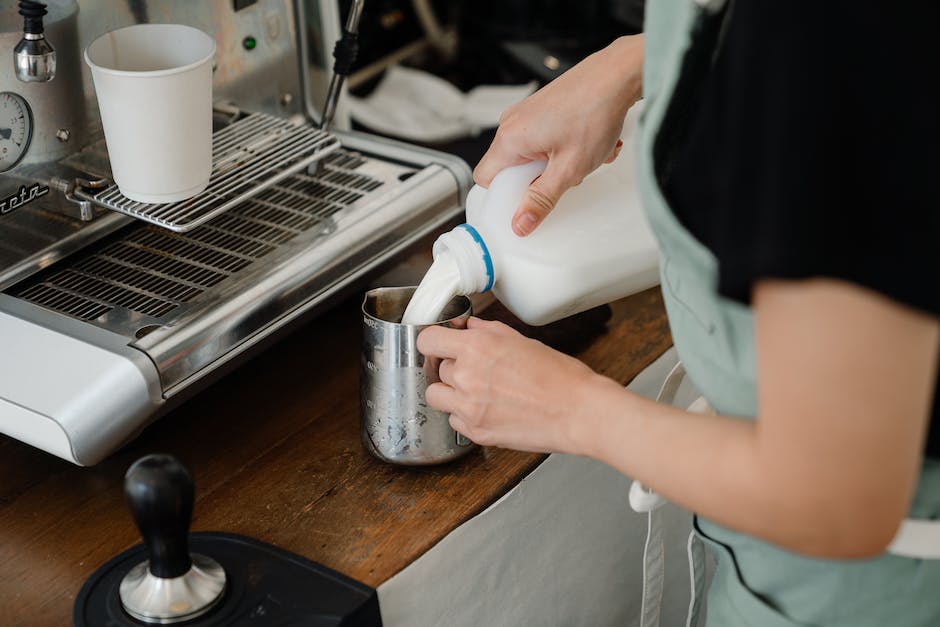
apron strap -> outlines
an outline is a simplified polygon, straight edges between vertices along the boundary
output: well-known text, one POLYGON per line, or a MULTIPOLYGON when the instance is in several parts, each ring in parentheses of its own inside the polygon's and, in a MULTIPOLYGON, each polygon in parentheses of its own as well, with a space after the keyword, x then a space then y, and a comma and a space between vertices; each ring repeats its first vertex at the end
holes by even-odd
POLYGON ((656 507, 648 512, 648 532, 644 552, 643 575, 643 585, 641 601, 640 623, 639 627, 659 627, 661 615, 665 575, 665 552, 664 547, 662 525, 659 519, 661 514, 660 509, 656 507))
MULTIPOLYGON (((666 500, 634 479, 629 490, 629 500, 632 510, 647 513, 648 531, 644 549, 643 576, 643 586, 641 598, 640 627, 659 627, 661 618, 665 573, 665 552, 660 508, 666 500)), ((690 569, 690 584, 692 593, 686 625, 692 627, 697 623, 705 584, 704 546, 693 530, 689 538, 688 549, 690 569)), ((656 398, 657 402, 673 404, 677 393, 686 373, 683 364, 679 361, 667 376, 656 398)))
MULTIPOLYGON (((666 502, 662 497, 644 486, 637 480, 633 480, 629 492, 629 502, 633 510, 640 513, 650 512, 659 507, 666 502)), ((686 374, 685 369, 681 361, 674 366, 666 377, 656 397, 656 402, 672 405, 679 388, 686 374)))
POLYGON ((919 559, 940 559, 940 520, 930 520, 904 519, 895 537, 887 549, 888 553, 898 556, 919 559))
POLYGON ((687 616, 686 627, 696 627, 698 623, 703 599, 704 599, 706 578, 705 547, 703 542, 693 528, 688 538, 687 549, 689 568, 690 592, 690 601, 687 616))

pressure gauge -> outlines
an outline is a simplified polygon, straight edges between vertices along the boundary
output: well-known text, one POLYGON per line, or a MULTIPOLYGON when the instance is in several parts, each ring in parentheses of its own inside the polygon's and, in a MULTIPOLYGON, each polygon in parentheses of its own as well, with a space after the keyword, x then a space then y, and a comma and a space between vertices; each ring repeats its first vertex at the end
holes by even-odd
POLYGON ((32 114, 26 101, 20 96, 11 92, 1 92, 0 97, 0 172, 9 170, 19 162, 28 149, 32 134, 32 114))

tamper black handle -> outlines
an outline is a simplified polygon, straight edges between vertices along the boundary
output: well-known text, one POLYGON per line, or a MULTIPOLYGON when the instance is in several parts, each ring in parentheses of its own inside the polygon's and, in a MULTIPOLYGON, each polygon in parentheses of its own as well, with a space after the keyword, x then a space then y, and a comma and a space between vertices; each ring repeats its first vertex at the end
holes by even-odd
POLYGON ((152 575, 161 578, 175 578, 187 574, 192 564, 188 546, 188 535, 194 503, 194 490, 192 478, 185 466, 172 456, 164 454, 153 454, 142 458, 131 466, 125 475, 125 495, 134 519, 149 553, 149 570, 152 575))

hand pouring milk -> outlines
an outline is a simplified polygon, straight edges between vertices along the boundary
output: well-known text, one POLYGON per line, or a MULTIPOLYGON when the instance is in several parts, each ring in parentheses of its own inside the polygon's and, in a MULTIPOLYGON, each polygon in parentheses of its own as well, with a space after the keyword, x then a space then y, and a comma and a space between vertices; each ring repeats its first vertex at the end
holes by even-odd
POLYGON ((658 283, 655 246, 650 246, 651 235, 640 208, 631 168, 602 166, 579 185, 565 193, 554 210, 532 234, 521 239, 512 232, 511 219, 530 183, 542 173, 547 162, 538 161, 506 169, 496 176, 488 190, 474 185, 467 197, 467 222, 440 236, 433 246, 434 261, 404 313, 404 324, 431 324, 437 322, 443 307, 456 295, 467 295, 492 289, 497 298, 524 322, 539 326, 623 297, 658 283))

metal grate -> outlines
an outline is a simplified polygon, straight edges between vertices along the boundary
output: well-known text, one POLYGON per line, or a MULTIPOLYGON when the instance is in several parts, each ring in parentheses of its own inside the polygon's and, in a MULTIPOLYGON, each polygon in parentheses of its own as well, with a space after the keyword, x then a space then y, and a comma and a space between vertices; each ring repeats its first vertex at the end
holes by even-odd
POLYGON ((175 308, 176 304, 148 293, 141 287, 136 288, 105 277, 91 276, 71 269, 67 269, 54 275, 50 282, 57 286, 73 293, 82 294, 99 303, 109 303, 150 316, 158 317, 170 312, 175 308))
POLYGON ((23 292, 20 297, 46 308, 62 312, 83 320, 93 320, 111 311, 112 307, 107 305, 90 300, 85 296, 62 290, 52 285, 46 284, 40 284, 32 287, 23 292))
POLYGON ((164 316, 235 274, 299 234, 309 230, 382 185, 377 179, 357 173, 352 177, 345 176, 366 162, 354 153, 339 151, 326 157, 319 175, 295 174, 188 233, 178 233, 148 225, 138 225, 118 239, 77 259, 70 265, 13 294, 41 306, 84 320, 95 320, 119 307, 153 318, 164 316))
POLYGON ((339 141, 330 134, 307 125, 297 125, 268 114, 253 113, 215 133, 213 137, 213 166, 209 184, 206 190, 187 200, 163 204, 141 203, 125 197, 115 185, 97 192, 77 188, 74 195, 102 206, 177 232, 187 232, 296 172, 313 162, 339 148, 339 141))

